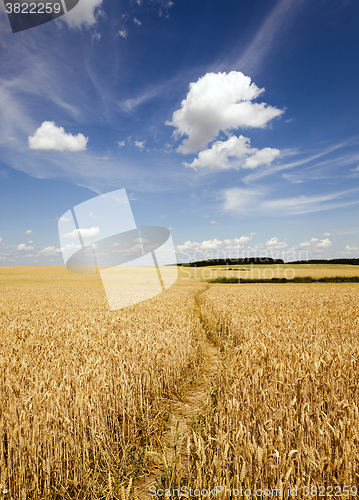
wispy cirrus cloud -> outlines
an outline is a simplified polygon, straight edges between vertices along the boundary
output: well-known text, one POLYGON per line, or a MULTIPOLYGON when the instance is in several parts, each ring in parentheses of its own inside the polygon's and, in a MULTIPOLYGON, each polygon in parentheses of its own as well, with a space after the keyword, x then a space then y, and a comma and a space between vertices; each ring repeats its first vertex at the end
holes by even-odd
POLYGON ((225 212, 252 214, 257 214, 278 216, 289 215, 296 215, 326 210, 336 209, 359 204, 357 197, 359 188, 334 192, 322 195, 302 195, 291 197, 284 197, 272 199, 268 199, 270 193, 268 188, 261 187, 256 189, 250 188, 232 188, 228 189, 223 192, 223 208, 225 212))
POLYGON ((279 0, 270 13, 263 22, 243 52, 240 58, 232 63, 232 67, 236 67, 240 70, 252 75, 256 73, 263 64, 263 62, 268 60, 270 52, 273 51, 283 32, 288 31, 301 9, 305 6, 308 0, 279 0))
MULTIPOLYGON (((331 154, 346 147, 355 146, 358 138, 350 138, 350 139, 337 143, 333 144, 315 152, 311 152, 307 153, 298 149, 294 151, 289 150, 288 154, 282 150, 281 155, 284 159, 288 156, 290 157, 294 155, 300 156, 297 160, 290 162, 279 163, 275 165, 271 165, 267 167, 252 172, 241 179, 244 183, 248 184, 268 176, 307 165, 309 165, 312 171, 321 167, 326 167, 331 165, 334 167, 346 164, 351 164, 357 161, 359 156, 357 152, 351 153, 342 157, 334 158, 330 158, 323 162, 315 162, 318 159, 331 154)), ((305 181, 305 175, 302 169, 301 173, 291 174, 284 173, 283 177, 293 183, 299 183, 305 181)))

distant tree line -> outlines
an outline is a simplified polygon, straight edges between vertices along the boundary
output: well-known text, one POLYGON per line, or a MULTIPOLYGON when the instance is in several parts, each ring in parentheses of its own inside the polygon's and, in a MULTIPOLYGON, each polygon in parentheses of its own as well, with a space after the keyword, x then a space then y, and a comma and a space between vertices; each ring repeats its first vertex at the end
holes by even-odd
POLYGON ((316 279, 308 276, 306 277, 296 277, 292 279, 282 278, 260 279, 240 279, 232 277, 230 278, 223 277, 214 279, 209 281, 209 283, 221 283, 228 284, 243 283, 241 284, 250 283, 359 283, 359 276, 347 277, 345 276, 327 277, 316 279))
MULTIPOLYGON (((178 263, 177 266, 192 267, 196 267, 237 265, 264 264, 284 264, 284 259, 275 259, 268 257, 250 257, 248 258, 240 258, 236 259, 234 258, 202 260, 189 263, 178 263)), ((322 259, 300 260, 288 262, 285 264, 334 264, 355 265, 359 265, 359 258, 338 258, 336 259, 322 259)))
POLYGON ((238 265, 261 264, 284 264, 283 259, 275 259, 268 257, 252 257, 248 258, 238 258, 214 259, 198 261, 190 263, 178 264, 179 266, 194 267, 219 266, 224 265, 238 265))
POLYGON ((323 259, 301 260, 289 262, 286 264, 338 264, 355 265, 359 265, 359 258, 338 258, 336 259, 331 259, 327 260, 323 259))

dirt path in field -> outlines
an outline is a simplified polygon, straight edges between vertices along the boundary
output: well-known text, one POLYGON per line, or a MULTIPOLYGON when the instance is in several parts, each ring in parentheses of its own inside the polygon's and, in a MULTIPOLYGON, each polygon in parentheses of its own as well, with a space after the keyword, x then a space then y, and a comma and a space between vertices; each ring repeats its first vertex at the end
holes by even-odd
MULTIPOLYGON (((162 439, 162 458, 158 457, 162 462, 161 473, 162 477, 166 473, 165 468, 170 473, 174 470, 175 457, 181 457, 183 464, 187 459, 186 455, 187 445, 187 437, 190 432, 190 426, 192 418, 200 412, 207 399, 221 362, 221 355, 218 348, 207 338, 204 328, 202 327, 203 334, 201 341, 203 352, 203 361, 200 373, 197 379, 192 383, 182 401, 178 401, 172 404, 172 409, 169 428, 162 439)), ((148 493, 148 488, 152 485, 156 485, 156 488, 160 487, 159 473, 148 476, 145 482, 141 487, 137 489, 139 499, 142 500, 152 498, 148 493)), ((196 298, 196 303, 194 312, 201 320, 200 307, 200 295, 208 289, 207 287, 198 291, 196 298)))

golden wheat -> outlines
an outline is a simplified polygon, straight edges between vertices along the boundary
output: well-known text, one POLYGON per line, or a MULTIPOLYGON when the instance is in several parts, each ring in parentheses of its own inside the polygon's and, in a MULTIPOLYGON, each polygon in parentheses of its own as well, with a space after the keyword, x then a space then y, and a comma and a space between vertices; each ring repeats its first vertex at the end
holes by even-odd
POLYGON ((17 500, 45 498, 132 499, 147 474, 156 475, 158 484, 169 487, 187 485, 193 489, 220 486, 244 490, 242 498, 251 498, 247 490, 278 488, 280 499, 286 487, 359 485, 359 411, 357 402, 359 391, 359 287, 355 285, 215 285, 199 295, 204 288, 182 284, 151 300, 120 311, 110 312, 98 277, 77 279, 50 267, 37 283, 35 270, 21 278, 7 270, 0 292, 0 484, 9 490, 5 498, 17 500), (200 408, 197 392, 186 410, 193 413, 192 423, 183 437, 183 446, 172 447, 179 456, 173 460, 166 450, 166 431, 170 425, 171 404, 183 400, 192 380, 198 389, 199 369, 204 358, 203 327, 217 350, 207 345, 208 367, 218 365, 218 371, 207 384, 207 402, 200 408))
POLYGON ((203 414, 193 424, 193 444, 202 436, 206 457, 198 466, 198 454, 193 453, 192 469, 189 473, 189 480, 198 487, 209 487, 222 484, 225 478, 227 487, 270 488, 341 485, 357 486, 359 482, 359 414, 358 405, 359 383, 359 287, 355 285, 216 285, 202 295, 202 319, 209 335, 222 351, 224 364, 203 414))
POLYGON ((191 288, 170 290, 160 296, 127 309, 111 312, 106 303, 103 290, 99 288, 11 287, 0 288, 0 484, 8 488, 7 499, 52 498, 75 498, 81 492, 82 498, 129 498, 129 480, 143 476, 151 467, 151 456, 146 452, 156 448, 156 444, 165 428, 171 401, 179 397, 184 384, 199 362, 201 355, 198 339, 199 319, 192 314, 195 290, 191 288))

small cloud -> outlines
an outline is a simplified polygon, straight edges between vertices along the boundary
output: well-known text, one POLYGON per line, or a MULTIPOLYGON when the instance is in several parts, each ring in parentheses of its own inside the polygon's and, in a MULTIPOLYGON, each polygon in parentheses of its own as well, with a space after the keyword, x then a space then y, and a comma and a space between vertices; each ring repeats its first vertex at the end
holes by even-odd
POLYGON ((140 25, 142 24, 141 21, 139 21, 135 16, 133 20, 135 24, 140 25))
POLYGON ((317 247, 318 248, 327 248, 332 246, 332 242, 327 238, 326 238, 322 240, 316 245, 317 247))
POLYGON ((174 229, 173 227, 170 227, 168 228, 170 231, 174 229))
POLYGON ((101 34, 97 32, 92 35, 92 39, 98 41, 101 39, 101 34))
POLYGON ((128 33, 126 29, 121 29, 123 30, 119 30, 118 33, 119 36, 125 38, 127 37, 128 33))
POLYGON ((143 141, 134 141, 135 146, 142 150, 143 150, 145 144, 147 139, 143 141))
POLYGON ((125 145, 125 141, 118 141, 117 143, 119 148, 126 146, 125 145))
POLYGON ((317 238, 310 238, 312 239, 308 242, 304 242, 299 245, 299 247, 306 248, 324 248, 322 249, 328 248, 332 246, 332 242, 327 238, 320 240, 317 238))
POLYGON ((33 244, 34 242, 31 240, 28 241, 29 244, 33 244))
POLYGON ((72 231, 72 232, 61 235, 65 238, 70 239, 78 239, 78 231, 80 231, 80 233, 83 239, 95 237, 99 235, 100 231, 101 230, 97 227, 93 227, 89 229, 87 228, 72 231))
POLYGON ((217 222, 213 220, 214 221, 212 221, 209 223, 214 225, 216 224, 219 224, 219 222, 217 222))
POLYGON ((158 3, 160 3, 160 7, 158 13, 160 18, 161 17, 164 16, 163 15, 168 18, 169 16, 168 10, 174 5, 174 2, 171 0, 157 0, 158 3))
POLYGON ((352 247, 348 245, 346 245, 345 250, 348 251, 358 251, 358 247, 356 246, 352 247))
POLYGON ((302 183, 305 181, 297 174, 288 174, 286 173, 282 175, 282 177, 292 183, 297 184, 302 183))
POLYGON ((61 249, 59 248, 56 249, 55 246, 49 246, 38 252, 38 254, 47 255, 52 255, 57 253, 61 253, 61 249))
POLYGON ((29 251, 35 249, 31 246, 27 246, 24 244, 19 244, 17 248, 17 250, 22 251, 24 250, 29 251))
POLYGON ((25 233, 25 235, 29 235, 32 234, 32 230, 27 230, 25 233))
POLYGON ((88 140, 84 135, 80 133, 76 136, 65 132, 64 128, 56 126, 55 122, 44 121, 36 131, 33 136, 29 136, 28 140, 29 148, 34 150, 51 151, 65 151, 76 152, 86 150, 86 147, 88 140))
POLYGON ((266 242, 266 246, 271 248, 276 249, 284 248, 288 247, 288 245, 285 241, 281 241, 277 239, 279 238, 273 237, 268 241, 266 242))
POLYGON ((327 232, 323 233, 323 236, 326 237, 330 237, 331 235, 331 233, 327 232))
MULTIPOLYGON (((62 216, 58 219, 63 222, 67 222, 71 220, 70 219, 63 216, 62 216)), ((56 220, 55 218, 54 220, 56 220)))
POLYGON ((171 153, 173 151, 172 146, 171 144, 167 143, 164 145, 163 152, 166 153, 171 153))
POLYGON ((0 236, 0 242, 2 242, 2 238, 0 236))

